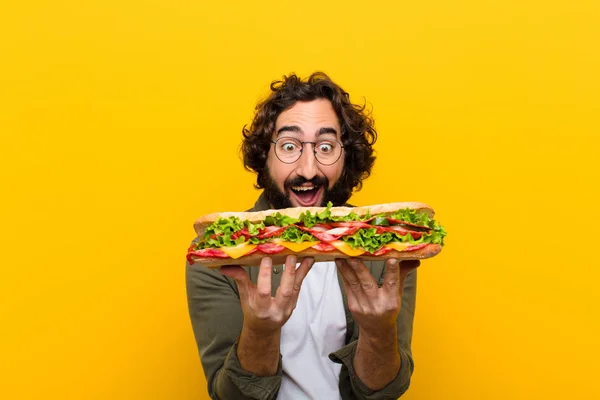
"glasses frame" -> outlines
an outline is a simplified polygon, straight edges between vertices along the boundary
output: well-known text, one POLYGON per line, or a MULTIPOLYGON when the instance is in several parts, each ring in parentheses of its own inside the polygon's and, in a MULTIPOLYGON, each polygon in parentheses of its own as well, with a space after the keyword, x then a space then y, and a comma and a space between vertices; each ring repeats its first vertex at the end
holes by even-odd
POLYGON ((298 139, 290 137, 281 137, 276 140, 269 141, 276 146, 279 140, 285 139, 290 140, 290 139, 298 141, 301 145, 299 156, 293 161, 283 161, 279 156, 276 150, 276 147, 274 148, 274 152, 278 160, 279 160, 283 163, 288 164, 292 164, 298 161, 302 156, 304 149, 305 144, 313 144, 313 153, 317 162, 325 166, 329 166, 334 164, 339 161, 342 155, 344 149, 344 145, 336 139, 330 140, 332 139, 326 139, 328 140, 337 142, 340 146, 341 150, 339 155, 337 159, 330 163, 322 163, 317 156, 316 145, 322 141, 317 142, 301 141, 298 139))

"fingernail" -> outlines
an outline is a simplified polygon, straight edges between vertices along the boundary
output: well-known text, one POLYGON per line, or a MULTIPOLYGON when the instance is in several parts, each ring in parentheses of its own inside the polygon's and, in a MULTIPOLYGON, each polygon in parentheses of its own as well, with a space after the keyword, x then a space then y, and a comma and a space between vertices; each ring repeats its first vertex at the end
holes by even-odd
POLYGON ((354 259, 349 259, 348 261, 351 266, 356 267, 358 266, 358 261, 354 259))
POLYGON ((388 262, 390 266, 395 266, 398 262, 398 260, 393 258, 391 260, 390 258, 388 262))

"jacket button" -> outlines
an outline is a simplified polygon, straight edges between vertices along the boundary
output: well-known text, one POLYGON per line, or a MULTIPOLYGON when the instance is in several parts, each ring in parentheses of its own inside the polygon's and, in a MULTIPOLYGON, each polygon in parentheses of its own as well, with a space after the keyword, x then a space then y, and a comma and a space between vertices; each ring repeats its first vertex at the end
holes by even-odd
POLYGON ((281 272, 281 267, 274 267, 273 269, 273 273, 278 274, 281 272))

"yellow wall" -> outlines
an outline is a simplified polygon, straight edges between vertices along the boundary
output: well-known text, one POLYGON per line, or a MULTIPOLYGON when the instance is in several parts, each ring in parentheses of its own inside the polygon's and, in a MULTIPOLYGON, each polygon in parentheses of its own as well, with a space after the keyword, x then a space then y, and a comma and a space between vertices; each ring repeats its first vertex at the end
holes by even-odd
POLYGON ((409 200, 431 203, 450 233, 443 254, 421 265, 414 338, 415 374, 407 399, 589 399, 598 397, 599 307, 597 237, 599 214, 600 10, 598 1, 507 1, 354 2, 343 1, 269 2, 137 1, 5 1, 0 2, 0 266, 0 399, 206 399, 205 386, 187 314, 184 285, 184 258, 194 219, 206 212, 243 209, 254 202, 253 176, 243 171, 238 154, 241 127, 250 121, 255 102, 266 93, 268 82, 294 70, 303 75, 320 68, 331 75, 360 102, 364 96, 373 107, 380 135, 377 167, 353 202, 357 204, 409 200))

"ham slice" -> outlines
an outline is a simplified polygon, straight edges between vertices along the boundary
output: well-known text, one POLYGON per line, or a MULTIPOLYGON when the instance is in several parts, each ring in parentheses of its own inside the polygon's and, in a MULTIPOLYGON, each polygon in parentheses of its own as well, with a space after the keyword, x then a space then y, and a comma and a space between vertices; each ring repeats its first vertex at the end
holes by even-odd
POLYGON ((309 231, 310 233, 318 239, 324 242, 331 242, 339 239, 342 235, 331 235, 326 233, 320 232, 313 232, 309 231))
POLYGON ((335 250, 336 248, 332 245, 328 243, 322 242, 319 243, 311 247, 312 248, 319 251, 326 252, 335 250))
POLYGON ((387 227, 383 226, 375 226, 376 229, 378 234, 385 232, 388 232, 397 233, 403 236, 410 233, 411 235, 414 239, 418 239, 422 236, 422 232, 420 232, 409 230, 401 226, 391 226, 387 227))
MULTIPOLYGON (((413 251, 421 249, 427 246, 429 244, 427 243, 423 243, 421 244, 409 246, 400 251, 406 252, 404 251, 413 251)), ((385 254, 394 249, 385 245, 372 254, 375 256, 380 256, 385 254)))
POLYGON ((315 229, 315 227, 311 228, 307 228, 303 226, 298 225, 298 228, 302 230, 311 234, 318 239, 323 242, 332 242, 339 239, 343 236, 351 235, 355 233, 361 226, 349 227, 337 227, 324 231, 322 230, 323 226, 320 226, 315 229))
POLYGON ((400 224, 409 227, 417 228, 422 230, 429 231, 432 229, 426 226, 423 226, 410 223, 400 220, 389 218, 387 218, 391 225, 392 224, 396 224, 396 225, 400 224))
POLYGON ((342 235, 333 235, 329 234, 325 231, 324 231, 317 229, 311 228, 307 228, 303 226, 298 225, 298 228, 302 230, 311 234, 321 241, 326 242, 331 242, 339 239, 342 235))
POLYGON ((339 236, 348 235, 348 232, 352 230, 352 228, 350 227, 337 227, 326 231, 325 233, 331 235, 335 236, 339 236))
POLYGON ((244 255, 246 256, 250 255, 258 251, 258 247, 259 246, 255 247, 247 253, 244 255))
POLYGON ((380 256, 387 253, 393 249, 391 248, 386 246, 382 246, 381 248, 373 253, 371 253, 375 256, 380 256))
POLYGON ((252 234, 251 236, 246 228, 245 228, 241 230, 233 233, 231 236, 232 239, 235 240, 241 236, 244 236, 247 241, 248 239, 248 238, 252 237, 252 234))
POLYGON ((189 250, 187 255, 187 259, 190 264, 193 264, 192 256, 200 257, 205 258, 230 258, 226 253, 219 249, 212 248, 208 248, 200 250, 193 250, 193 245, 189 250))
POLYGON ((298 224, 297 227, 304 230, 304 228, 314 231, 319 232, 324 232, 333 228, 333 224, 316 224, 310 228, 307 228, 303 225, 298 224))
POLYGON ((427 243, 424 243, 416 245, 407 247, 404 251, 413 251, 421 249, 427 246, 429 244, 427 243))
POLYGON ((364 222, 358 221, 354 221, 352 222, 335 222, 331 224, 334 227, 348 227, 355 228, 353 227, 369 229, 367 228, 373 228, 374 226, 364 222))
POLYGON ((259 232, 257 238, 261 239, 280 235, 284 232, 286 228, 284 227, 271 226, 267 226, 259 232))
POLYGON ((362 228, 359 226, 356 226, 352 227, 337 227, 329 230, 324 233, 335 236, 347 236, 352 235, 356 232, 362 228))
POLYGON ((266 254, 275 254, 284 250, 285 248, 284 246, 274 243, 262 243, 262 244, 257 245, 256 250, 266 254))

